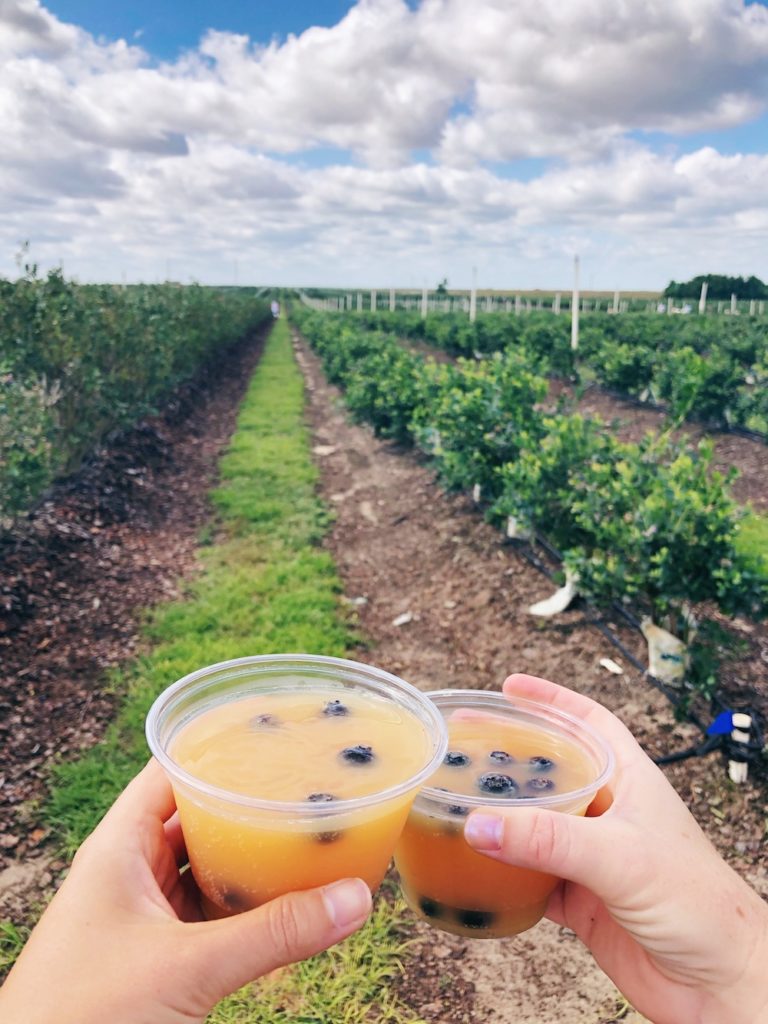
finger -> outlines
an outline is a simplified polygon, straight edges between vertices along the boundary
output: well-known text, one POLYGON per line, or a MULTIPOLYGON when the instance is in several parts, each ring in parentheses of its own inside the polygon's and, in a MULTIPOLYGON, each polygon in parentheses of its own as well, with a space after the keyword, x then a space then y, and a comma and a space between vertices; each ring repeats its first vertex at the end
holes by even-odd
POLYGON ((171 818, 165 822, 163 827, 166 841, 173 854, 177 866, 181 867, 188 863, 188 856, 185 842, 180 823, 178 812, 175 812, 171 818))
POLYGON ((473 812, 466 821, 464 833, 467 842, 476 850, 502 862, 547 873, 585 887, 608 903, 620 901, 632 886, 631 872, 639 840, 636 829, 620 819, 590 818, 539 808, 520 807, 505 811, 489 812, 485 809, 473 812))
POLYGON ((304 959, 325 949, 349 935, 362 924, 370 912, 372 900, 369 888, 361 879, 345 879, 321 888, 287 894, 249 912, 195 926, 198 930, 197 955, 200 963, 192 966, 206 1010, 220 999, 244 985, 278 967, 304 959))
POLYGON ((126 827, 130 820, 138 821, 148 816, 159 819, 164 822, 169 820, 175 812, 176 806, 172 788, 165 773, 159 763, 153 757, 128 785, 116 801, 106 817, 121 822, 121 827, 126 827))

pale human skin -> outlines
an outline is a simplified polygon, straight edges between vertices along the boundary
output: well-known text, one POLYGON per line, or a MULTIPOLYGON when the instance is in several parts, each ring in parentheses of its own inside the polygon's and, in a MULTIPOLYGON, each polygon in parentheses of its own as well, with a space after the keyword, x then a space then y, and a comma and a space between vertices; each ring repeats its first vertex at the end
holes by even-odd
MULTIPOLYGON (((550 899, 547 916, 573 930, 591 950, 598 963, 639 1011, 656 1024, 768 1024, 768 906, 718 855, 678 796, 621 723, 602 706, 545 680, 515 674, 504 683, 505 693, 550 703, 592 724, 611 743, 617 758, 617 774, 585 818, 520 807, 497 817, 474 811, 464 833, 475 848, 492 857, 565 877, 550 899)), ((195 1024, 225 995, 276 967, 312 955, 350 934, 365 920, 372 902, 368 888, 362 880, 346 880, 320 890, 290 894, 259 909, 221 921, 201 922, 192 875, 178 871, 185 855, 170 788, 159 766, 152 761, 129 786, 78 853, 66 881, 46 911, 0 993, 0 1021, 11 1024, 195 1024)))
POLYGON ((33 932, 20 957, 0 991, 0 1020, 7 1024, 192 1024, 202 1020, 221 998, 277 967, 311 956, 346 937, 363 923, 371 909, 371 892, 361 879, 347 879, 322 888, 286 895, 254 910, 220 921, 202 921, 192 875, 179 869, 186 859, 171 789, 159 764, 153 761, 132 781, 76 855, 69 874, 33 932))
POLYGON ((656 1024, 765 1024, 768 1020, 768 906, 718 854, 676 792, 618 719, 600 705, 572 691, 542 679, 516 674, 504 681, 504 693, 551 704, 589 723, 610 742, 617 759, 615 776, 584 818, 536 808, 513 808, 495 815, 476 810, 467 820, 464 837, 477 850, 500 861, 548 872, 564 879, 553 892, 546 913, 550 919, 573 930, 590 949, 597 962, 637 1010, 656 1024))

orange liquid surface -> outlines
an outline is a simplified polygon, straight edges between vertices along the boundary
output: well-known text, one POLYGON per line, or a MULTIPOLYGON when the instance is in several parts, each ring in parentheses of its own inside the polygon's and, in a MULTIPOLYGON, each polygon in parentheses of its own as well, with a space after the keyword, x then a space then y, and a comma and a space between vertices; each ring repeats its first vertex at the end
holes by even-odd
MULTIPOLYGON (((460 712, 447 723, 450 735, 447 759, 460 754, 468 759, 468 764, 443 764, 429 780, 429 786, 446 788, 445 803, 420 798, 410 814, 394 856, 408 905, 434 926, 457 934, 487 938, 517 934, 539 921, 558 879, 543 873, 502 864, 475 851, 464 841, 463 826, 470 808, 461 804, 461 795, 492 796, 482 785, 483 778, 502 776, 511 780, 511 784, 490 778, 491 787, 506 787, 507 796, 496 797, 501 806, 524 802, 523 798, 564 794, 589 784, 596 771, 584 752, 564 738, 484 713, 460 712)), ((571 813, 584 814, 587 804, 577 801, 566 808, 571 813)))
POLYGON ((430 760, 432 746, 424 725, 409 711, 383 698, 329 687, 286 691, 245 698, 204 711, 181 730, 169 751, 176 762, 199 780, 237 794, 274 801, 307 802, 301 811, 284 812, 243 807, 213 796, 202 796, 180 784, 174 787, 192 870, 204 896, 207 915, 220 916, 257 906, 279 894, 326 883, 342 877, 361 876, 374 890, 382 879, 416 791, 412 791, 354 811, 340 811, 338 801, 379 793, 412 777, 430 760), (342 702, 343 714, 333 702, 342 702))

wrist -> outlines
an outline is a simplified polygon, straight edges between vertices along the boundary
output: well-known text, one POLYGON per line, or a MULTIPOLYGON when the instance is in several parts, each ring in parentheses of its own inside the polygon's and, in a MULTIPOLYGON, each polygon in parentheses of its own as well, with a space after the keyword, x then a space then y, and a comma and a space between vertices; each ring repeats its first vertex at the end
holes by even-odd
MULTIPOLYGON (((701 1024, 722 1024, 726 1021, 730 1024, 768 1024, 768 905, 758 898, 759 908, 745 932, 744 944, 740 947, 743 954, 743 963, 730 984, 719 986, 708 993, 703 1004, 700 1018, 701 1024)), ((743 914, 742 909, 737 907, 735 913, 743 914)))

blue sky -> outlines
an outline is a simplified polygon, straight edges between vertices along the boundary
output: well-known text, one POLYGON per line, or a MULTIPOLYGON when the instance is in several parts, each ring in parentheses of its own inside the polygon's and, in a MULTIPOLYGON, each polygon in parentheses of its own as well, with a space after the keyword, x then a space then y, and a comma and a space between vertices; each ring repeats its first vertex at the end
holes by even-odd
POLYGON ((6 0, 0 9, 0 112, 4 126, 4 157, 0 164, 0 275, 15 273, 14 254, 25 239, 42 268, 59 265, 81 280, 154 280, 172 270, 179 280, 417 288, 447 276, 451 285, 466 288, 476 267, 479 285, 507 289, 567 287, 574 254, 579 253, 586 287, 661 290, 668 281, 710 272, 768 276, 768 0, 649 0, 639 4, 609 0, 395 0, 246 2, 239 0, 106 4, 83 0, 6 0))
POLYGON ((111 39, 124 38, 128 41, 139 41, 155 58, 171 61, 183 50, 195 47, 207 30, 211 28, 249 35, 255 42, 268 43, 274 38, 283 39, 290 33, 299 34, 311 25, 334 26, 354 4, 337 0, 221 0, 215 3, 210 0, 139 0, 129 3, 108 3, 89 0, 55 0, 47 5, 48 9, 63 20, 76 23, 93 34, 111 39))

